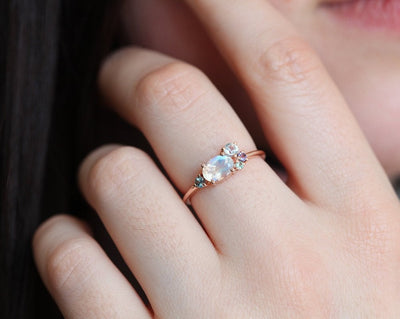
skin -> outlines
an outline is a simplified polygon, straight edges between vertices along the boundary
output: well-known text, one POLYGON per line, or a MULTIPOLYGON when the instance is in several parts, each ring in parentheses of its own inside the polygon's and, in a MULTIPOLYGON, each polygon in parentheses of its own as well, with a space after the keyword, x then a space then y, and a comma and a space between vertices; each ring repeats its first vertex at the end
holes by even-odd
MULTIPOLYGON (((323 5, 325 1, 307 0, 269 0, 273 5, 294 25, 301 35, 316 51, 353 112, 381 163, 391 178, 400 175, 400 91, 397 86, 400 81, 400 37, 398 33, 379 30, 367 30, 349 25, 333 17, 323 5)), ((255 114, 251 112, 253 108, 241 84, 234 79, 229 68, 220 57, 213 43, 204 31, 204 27, 183 1, 165 0, 131 0, 125 2, 122 17, 127 42, 139 44, 176 57, 197 66, 209 76, 229 101, 249 129, 257 144, 266 148, 265 140, 257 122, 255 114)))
MULTIPOLYGON (((109 145, 94 151, 83 162, 79 172, 80 187, 88 202, 95 208, 126 262, 148 296, 152 309, 146 308, 132 287, 94 240, 85 224, 68 215, 55 216, 38 228, 33 241, 35 259, 42 278, 66 318, 365 318, 399 318, 400 289, 400 206, 385 172, 362 131, 375 135, 377 145, 383 135, 382 129, 368 129, 376 119, 365 112, 363 131, 353 115, 373 99, 378 99, 382 91, 368 92, 371 96, 363 101, 356 93, 372 84, 360 81, 360 87, 347 90, 344 97, 335 84, 341 79, 354 83, 342 74, 329 74, 329 53, 321 60, 314 49, 317 43, 308 44, 293 25, 312 4, 307 1, 272 3, 262 0, 243 1, 221 0, 185 0, 222 54, 218 57, 203 33, 194 42, 216 60, 207 64, 195 49, 170 47, 154 32, 139 29, 136 34, 125 33, 128 38, 140 36, 171 56, 140 48, 123 49, 108 58, 100 71, 99 81, 102 92, 116 112, 142 131, 151 144, 170 179, 165 177, 147 154, 131 146, 109 145), (200 191, 191 199, 197 220, 182 201, 176 190, 183 193, 191 186, 201 163, 217 154, 222 145, 233 139, 244 150, 253 150, 258 145, 268 144, 287 170, 288 180, 285 184, 261 158, 251 159, 243 170, 222 183, 200 191), (238 78, 225 83, 226 64, 238 78), (232 108, 247 100, 247 94, 253 103, 244 103, 245 111, 232 108), (198 67, 181 62, 179 58, 191 62, 198 67), (354 105, 351 111, 347 102, 353 99, 354 105), (235 92, 240 82, 241 91, 235 92)), ((143 20, 151 19, 152 1, 143 2, 143 20)), ((390 60, 371 66, 371 72, 387 71, 390 60)), ((174 2, 164 1, 178 15, 187 12, 174 2)), ((399 169, 387 159, 385 169, 395 172, 399 169)), ((169 21, 153 12, 161 26, 169 21)), ((396 50, 396 45, 388 45, 387 58, 396 50)), ((386 88, 396 78, 393 67, 386 88)), ((395 149, 397 141, 392 140, 387 147, 395 149)), ((128 7, 140 6, 139 2, 128 3, 128 7)), ((179 30, 198 32, 187 27, 179 30)), ((318 36, 304 33, 317 41, 318 36)), ((339 63, 346 60, 338 54, 339 63)), ((390 109, 391 101, 384 105, 390 109)))

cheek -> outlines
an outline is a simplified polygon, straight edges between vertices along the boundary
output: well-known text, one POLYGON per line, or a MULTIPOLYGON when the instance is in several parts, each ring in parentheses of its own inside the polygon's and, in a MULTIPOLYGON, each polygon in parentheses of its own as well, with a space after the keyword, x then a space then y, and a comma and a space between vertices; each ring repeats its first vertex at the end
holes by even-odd
POLYGON ((389 175, 394 177, 400 174, 400 92, 396 83, 400 83, 400 78, 395 81, 390 79, 390 75, 382 78, 378 77, 365 83, 361 79, 357 85, 353 84, 348 85, 344 90, 345 95, 355 115, 370 143, 380 161, 389 175))
POLYGON ((381 41, 373 38, 355 39, 335 35, 333 31, 331 36, 323 39, 319 34, 313 37, 309 36, 333 79, 346 99, 356 118, 380 161, 388 174, 392 177, 400 174, 400 92, 399 88, 400 78, 400 66, 398 59, 400 52, 400 46, 391 44, 391 42, 381 41), (339 52, 337 48, 341 48, 339 52))
POLYGON ((203 29, 200 23, 192 12, 184 5, 182 1, 170 0, 127 0, 122 9, 122 21, 128 43, 131 43, 153 49, 187 62, 196 66, 202 70, 217 84, 223 85, 225 76, 230 71, 203 29))
POLYGON ((122 12, 122 20, 125 33, 129 42, 141 45, 190 62, 199 60, 209 54, 209 48, 211 44, 196 18, 186 6, 181 1, 165 0, 130 0, 125 2, 122 12))
POLYGON ((131 42, 157 49, 159 47, 165 49, 162 51, 170 51, 177 40, 177 35, 182 36, 180 30, 187 30, 179 27, 183 24, 183 17, 182 6, 175 1, 149 0, 129 0, 125 2, 121 11, 122 17, 122 21, 127 38, 131 42))

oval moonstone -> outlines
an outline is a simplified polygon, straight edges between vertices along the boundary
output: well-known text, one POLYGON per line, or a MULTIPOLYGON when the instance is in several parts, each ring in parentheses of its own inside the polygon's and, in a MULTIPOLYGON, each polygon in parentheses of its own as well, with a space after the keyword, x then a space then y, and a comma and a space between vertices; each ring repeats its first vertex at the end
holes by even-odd
POLYGON ((218 155, 208 161, 204 166, 202 172, 203 177, 208 181, 214 183, 219 181, 230 174, 234 166, 234 162, 231 157, 222 155, 218 155))

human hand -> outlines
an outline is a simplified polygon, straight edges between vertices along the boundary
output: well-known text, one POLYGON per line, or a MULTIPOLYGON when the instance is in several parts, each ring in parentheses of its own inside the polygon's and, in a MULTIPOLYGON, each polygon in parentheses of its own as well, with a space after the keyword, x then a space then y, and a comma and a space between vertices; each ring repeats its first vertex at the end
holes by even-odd
POLYGON ((80 186, 85 196, 98 213, 125 260, 148 296, 152 309, 148 310, 128 282, 96 243, 82 223, 71 217, 58 216, 45 223, 36 233, 33 245, 39 272, 66 318, 386 318, 398 318, 400 314, 399 296, 400 270, 400 210, 398 201, 386 177, 343 99, 313 52, 299 37, 290 25, 265 1, 186 0, 202 21, 251 96, 266 138, 287 170, 288 180, 286 185, 265 162, 258 158, 252 159, 243 170, 221 184, 199 191, 192 199, 193 207, 202 225, 193 216, 173 187, 184 193, 192 184, 201 163, 212 157, 227 142, 236 141, 243 151, 255 149, 254 141, 226 101, 199 70, 161 54, 136 48, 122 50, 108 59, 102 69, 100 77, 101 88, 117 112, 143 131, 170 177, 170 183, 145 153, 132 147, 106 146, 92 153, 84 162, 79 173, 80 186))

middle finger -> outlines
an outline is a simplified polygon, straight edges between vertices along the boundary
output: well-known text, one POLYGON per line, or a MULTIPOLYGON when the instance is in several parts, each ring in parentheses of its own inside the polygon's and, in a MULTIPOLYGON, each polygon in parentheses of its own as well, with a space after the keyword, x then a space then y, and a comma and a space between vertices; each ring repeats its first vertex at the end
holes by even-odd
POLYGON ((220 51, 243 84, 252 100, 261 125, 273 151, 287 171, 289 183, 294 191, 306 201, 331 209, 332 212, 351 214, 365 218, 365 199, 379 198, 391 201, 394 199, 392 188, 348 106, 317 55, 292 26, 269 1, 263 0, 240 1, 222 0, 184 0, 197 15, 220 51))
MULTIPOLYGON (((186 64, 157 53, 141 49, 125 49, 112 56, 103 66, 100 77, 100 81, 103 92, 118 112, 130 122, 138 126, 148 139, 166 170, 181 192, 185 192, 193 183, 201 164, 217 154, 224 144, 235 141, 243 151, 250 151, 256 148, 252 139, 244 126, 227 102, 200 71, 186 64)), ((195 194, 192 199, 193 206, 214 243, 221 249, 229 241, 229 247, 241 247, 244 237, 248 240, 266 231, 266 225, 278 230, 275 223, 281 221, 282 212, 290 212, 292 206, 301 202, 261 158, 254 158, 247 164, 245 169, 217 186, 204 189, 195 194)))

